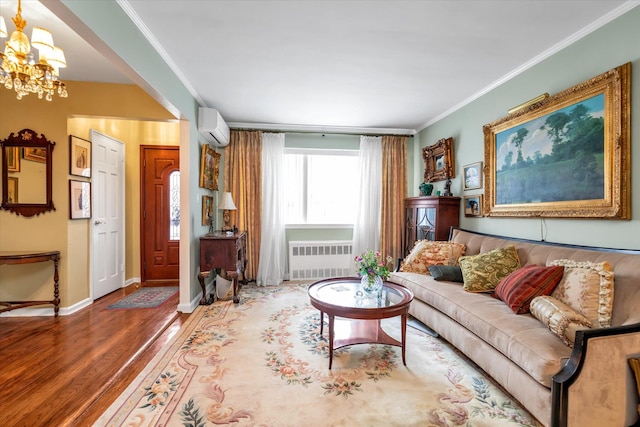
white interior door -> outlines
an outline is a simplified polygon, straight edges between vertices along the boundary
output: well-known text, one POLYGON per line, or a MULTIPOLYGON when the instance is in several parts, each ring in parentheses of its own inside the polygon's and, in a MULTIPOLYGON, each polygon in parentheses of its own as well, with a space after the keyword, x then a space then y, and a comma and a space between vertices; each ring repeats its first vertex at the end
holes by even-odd
POLYGON ((124 287, 124 241, 125 228, 124 205, 125 198, 124 189, 124 143, 93 130, 91 134, 92 150, 92 180, 91 259, 92 296, 94 300, 118 289, 124 287))

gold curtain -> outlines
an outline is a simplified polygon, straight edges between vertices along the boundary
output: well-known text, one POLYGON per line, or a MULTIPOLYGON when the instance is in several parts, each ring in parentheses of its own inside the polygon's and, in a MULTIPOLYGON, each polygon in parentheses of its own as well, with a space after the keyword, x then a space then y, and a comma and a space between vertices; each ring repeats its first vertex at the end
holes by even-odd
POLYGON ((404 257, 402 242, 404 230, 404 199, 407 193, 406 140, 407 136, 382 136, 382 198, 381 217, 380 250, 385 255, 390 255, 395 260, 404 257))
POLYGON ((247 231, 247 264, 244 276, 246 280, 255 280, 258 268, 261 231, 262 190, 261 185, 262 131, 240 131, 232 130, 229 145, 225 147, 224 173, 224 191, 230 192, 237 208, 232 215, 232 223, 236 225, 238 229, 247 231))

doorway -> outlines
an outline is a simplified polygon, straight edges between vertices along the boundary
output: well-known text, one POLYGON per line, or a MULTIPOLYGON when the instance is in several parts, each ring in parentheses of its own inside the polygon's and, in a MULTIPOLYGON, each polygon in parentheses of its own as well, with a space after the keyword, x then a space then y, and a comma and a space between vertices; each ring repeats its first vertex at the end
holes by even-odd
POLYGON ((180 189, 179 146, 141 146, 141 188, 141 277, 142 281, 179 280, 179 275, 180 209, 180 189))
POLYGON ((125 198, 124 175, 124 146, 122 142, 91 129, 92 155, 92 185, 91 196, 92 204, 91 233, 91 255, 92 299, 95 300, 107 294, 124 287, 125 257, 125 198))

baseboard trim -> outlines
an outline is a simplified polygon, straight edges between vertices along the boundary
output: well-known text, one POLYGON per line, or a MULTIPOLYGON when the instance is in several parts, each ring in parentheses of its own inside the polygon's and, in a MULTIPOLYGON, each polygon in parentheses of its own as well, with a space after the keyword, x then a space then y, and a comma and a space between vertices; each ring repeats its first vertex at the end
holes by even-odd
MULTIPOLYGON (((26 307, 28 308, 23 308, 0 313, 0 317, 30 317, 47 316, 52 317, 55 315, 53 307, 36 307, 38 308, 26 307)), ((89 297, 69 307, 61 307, 59 311, 59 316, 65 316, 70 315, 92 304, 93 302, 89 297)))

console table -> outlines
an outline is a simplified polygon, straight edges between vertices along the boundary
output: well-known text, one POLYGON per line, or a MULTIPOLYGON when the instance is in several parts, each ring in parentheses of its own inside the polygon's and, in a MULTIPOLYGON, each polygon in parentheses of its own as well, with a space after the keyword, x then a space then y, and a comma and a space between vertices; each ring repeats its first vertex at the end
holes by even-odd
POLYGON ((212 303, 206 297, 206 290, 204 281, 210 274, 211 270, 215 268, 224 269, 233 283, 233 299, 234 303, 239 303, 238 287, 238 278, 239 274, 243 274, 243 283, 245 282, 244 276, 244 272, 246 265, 246 231, 242 231, 234 234, 228 235, 224 232, 218 232, 210 233, 200 238, 200 271, 198 275, 198 279, 201 286, 203 294, 200 304, 206 305, 212 303))
POLYGON ((0 301, 0 313, 3 312, 25 307, 37 305, 50 304, 54 304, 54 316, 58 316, 60 300, 59 297, 59 281, 58 266, 60 258, 60 251, 36 252, 14 252, 0 251, 0 265, 11 265, 37 263, 48 261, 53 261, 54 267, 54 298, 50 301, 0 301))

